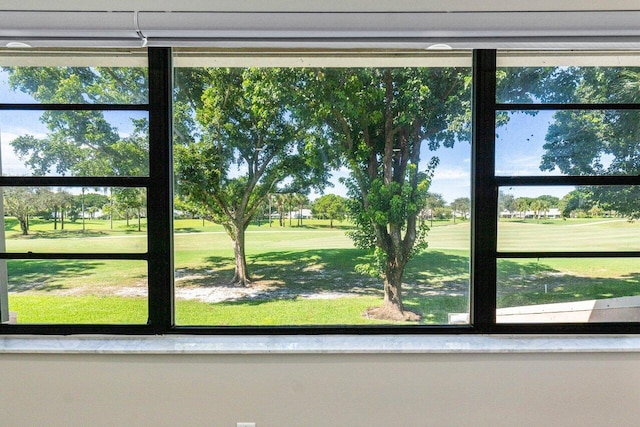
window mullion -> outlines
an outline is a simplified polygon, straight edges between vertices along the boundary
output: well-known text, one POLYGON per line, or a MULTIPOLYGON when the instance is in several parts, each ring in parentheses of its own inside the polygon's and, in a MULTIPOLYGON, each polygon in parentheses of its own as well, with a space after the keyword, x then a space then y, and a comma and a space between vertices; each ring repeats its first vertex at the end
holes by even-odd
POLYGON ((172 69, 170 48, 149 48, 149 100, 150 178, 148 206, 148 244, 149 258, 148 267, 149 289, 149 323, 157 334, 165 332, 174 324, 173 279, 173 244, 172 197, 173 193, 172 176, 172 151, 171 147, 172 131, 172 69))
POLYGON ((473 89, 472 112, 472 194, 471 279, 471 322, 479 332, 486 332, 495 325, 496 301, 496 286, 497 268, 496 259, 497 237, 497 204, 498 190, 495 179, 495 128, 496 106, 496 50, 476 50, 473 54, 473 89))

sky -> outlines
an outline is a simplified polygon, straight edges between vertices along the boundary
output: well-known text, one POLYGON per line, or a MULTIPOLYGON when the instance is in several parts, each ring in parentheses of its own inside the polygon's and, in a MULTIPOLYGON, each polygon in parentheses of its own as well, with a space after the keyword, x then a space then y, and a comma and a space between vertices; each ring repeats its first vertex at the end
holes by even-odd
MULTIPOLYGON (((539 166, 544 149, 542 147, 547 128, 552 119, 553 112, 541 112, 535 116, 516 113, 511 115, 509 123, 497 130, 496 151, 496 174, 505 176, 542 175, 551 173, 540 171, 539 166)), ((471 163, 471 147, 468 141, 459 141, 451 149, 442 147, 433 153, 423 144, 422 165, 426 164, 432 156, 437 156, 439 160, 429 192, 441 194, 448 203, 459 197, 470 197, 471 163)), ((4 175, 22 176, 31 174, 10 146, 10 142, 18 136, 28 134, 41 138, 45 136, 47 129, 39 120, 41 111, 0 111, 0 129, 2 165, 2 171, 4 175)), ((501 190, 517 196, 537 197, 543 193, 561 197, 573 188, 570 187, 522 187, 518 188, 506 188, 501 190)), ((0 70, 0 102, 7 103, 33 102, 32 98, 25 94, 11 91, 7 84, 7 74, 0 70)), ((140 112, 106 112, 109 121, 117 127, 124 138, 131 130, 130 117, 140 117, 140 112)), ((348 170, 340 170, 333 174, 334 187, 326 189, 325 193, 346 195, 346 188, 338 182, 339 178, 348 175, 348 170)), ((311 194, 312 199, 319 195, 311 194)))

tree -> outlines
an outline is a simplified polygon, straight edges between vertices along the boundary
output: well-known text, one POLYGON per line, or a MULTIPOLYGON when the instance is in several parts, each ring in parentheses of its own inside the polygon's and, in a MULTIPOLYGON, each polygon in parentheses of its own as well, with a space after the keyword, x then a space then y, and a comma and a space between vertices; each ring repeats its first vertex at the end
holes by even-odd
MULTIPOLYGON (((636 111, 609 109, 611 110, 568 110, 555 112, 554 122, 549 126, 544 147, 545 151, 540 166, 541 170, 550 171, 557 169, 564 174, 575 175, 640 175, 640 169, 640 124, 636 111)), ((564 76, 564 89, 574 102, 609 103, 640 103, 640 72, 633 68, 615 67, 567 67, 557 73, 564 76)), ((640 186, 596 186, 588 188, 582 186, 582 192, 589 194, 591 206, 598 204, 606 210, 614 210, 632 220, 640 218, 640 186)))
POLYGON ((102 194, 96 193, 86 193, 84 196, 84 204, 86 211, 91 215, 89 216, 93 219, 97 213, 101 210, 102 206, 108 203, 109 199, 108 196, 102 194))
POLYGON ((112 196, 114 203, 113 208, 126 218, 126 225, 128 228, 130 224, 129 222, 132 217, 136 217, 138 219, 137 226, 138 231, 141 231, 141 223, 142 211, 146 205, 146 196, 143 189, 135 188, 117 188, 112 191, 112 196))
MULTIPOLYGON (((54 172, 61 175, 98 176, 140 176, 148 173, 148 123, 146 119, 131 119, 133 130, 128 137, 121 137, 116 127, 107 120, 102 111, 84 111, 79 109, 66 111, 53 110, 44 112, 40 120, 47 126, 49 133, 45 138, 37 138, 31 135, 23 135, 14 139, 11 144, 15 152, 36 175, 44 175, 54 172)), ((135 103, 146 102, 146 70, 142 68, 75 67, 4 67, 9 74, 9 83, 12 89, 23 91, 41 103, 135 103)))
POLYGON ((61 230, 64 230, 64 226, 65 214, 67 208, 71 206, 73 202, 73 196, 69 192, 62 190, 57 191, 59 192, 50 192, 49 197, 46 201, 53 209, 54 225, 54 229, 57 230, 57 222, 59 218, 60 224, 61 230))
POLYGON ((367 310, 370 317, 399 320, 417 320, 420 316, 405 309, 402 299, 402 279, 407 262, 418 252, 426 247, 427 226, 417 218, 424 207, 432 173, 438 161, 422 159, 423 141, 428 149, 434 150, 442 145, 450 147, 458 140, 468 138, 470 110, 470 88, 471 78, 468 70, 452 68, 417 68, 335 69, 307 70, 307 79, 298 83, 300 100, 297 104, 297 112, 304 117, 314 115, 318 122, 317 130, 341 149, 343 162, 350 169, 350 178, 344 181, 349 188, 349 208, 357 229, 350 234, 356 246, 373 250, 376 261, 375 271, 382 277, 384 285, 383 306, 367 310))
POLYGON ((498 200, 498 214, 505 211, 511 213, 517 210, 515 202, 515 198, 512 194, 503 192, 504 191, 499 191, 498 200))
POLYGON ((294 70, 257 68, 233 69, 214 68, 194 74, 187 69, 185 79, 192 79, 181 91, 195 90, 195 92, 178 94, 179 106, 192 106, 199 127, 189 127, 190 114, 183 113, 184 123, 177 129, 183 133, 177 140, 175 153, 177 161, 178 192, 184 199, 204 207, 208 219, 222 225, 233 243, 235 262, 233 283, 246 287, 250 282, 245 253, 245 231, 269 195, 277 191, 288 193, 314 185, 320 186, 328 180, 327 166, 318 155, 321 146, 311 133, 291 116, 290 111, 294 89, 291 82, 295 77, 294 70))
POLYGON ((329 219, 330 223, 330 228, 333 228, 333 220, 343 221, 346 217, 347 209, 346 199, 345 198, 335 194, 326 194, 315 200, 312 206, 312 212, 315 217, 323 219, 329 219))
POLYGON ((549 211, 550 205, 548 201, 542 198, 536 198, 531 202, 530 207, 534 212, 536 219, 540 219, 542 215, 549 211))
POLYGON ((470 210, 471 203, 470 202, 470 198, 466 197, 462 197, 460 198, 456 198, 452 203, 451 201, 450 207, 453 213, 454 223, 456 222, 456 213, 461 213, 463 219, 466 217, 470 210))
POLYGON ((297 221, 297 226, 303 226, 303 207, 309 203, 309 198, 304 194, 300 193, 296 193, 292 195, 292 201, 297 209, 297 215, 296 213, 297 221))
POLYGON ((515 199, 514 203, 515 203, 516 208, 520 214, 522 219, 526 218, 526 212, 530 209, 533 199, 526 197, 520 197, 515 199))
POLYGON ((29 216, 35 213, 39 208, 37 201, 36 189, 28 187, 9 187, 4 189, 3 193, 4 199, 4 209, 6 215, 14 216, 18 221, 21 230, 21 234, 25 236, 29 234, 29 216))
POLYGON ((277 193, 270 195, 275 203, 278 215, 279 221, 279 227, 285 227, 285 221, 284 221, 286 206, 287 198, 287 194, 277 193))
POLYGON ((422 222, 428 219, 430 220, 430 225, 433 226, 433 218, 443 216, 446 203, 444 198, 441 194, 428 192, 427 195, 425 205, 422 211, 420 212, 419 217, 422 222))

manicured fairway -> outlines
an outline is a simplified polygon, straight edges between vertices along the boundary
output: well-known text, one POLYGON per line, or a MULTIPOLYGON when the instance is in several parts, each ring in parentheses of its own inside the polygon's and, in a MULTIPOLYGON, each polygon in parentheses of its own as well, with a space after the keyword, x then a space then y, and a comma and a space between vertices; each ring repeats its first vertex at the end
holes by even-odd
MULTIPOLYGON (((332 229, 319 221, 307 221, 302 227, 251 225, 247 233, 247 259, 254 281, 251 290, 240 290, 227 286, 233 271, 233 252, 231 242, 221 226, 198 220, 179 220, 175 222, 176 322, 183 325, 244 325, 379 324, 363 316, 365 309, 381 302, 382 280, 355 273, 355 266, 371 259, 364 251, 356 249, 345 235, 346 222, 332 229)), ((18 312, 19 323, 145 323, 147 315, 147 264, 141 261, 67 260, 8 260, 10 311, 18 312)), ((498 262, 498 307, 616 297, 640 294, 640 264, 637 259, 503 259, 498 262)), ((468 311, 469 256, 470 226, 466 222, 435 222, 429 234, 429 249, 414 258, 406 269, 403 288, 407 308, 422 314, 424 323, 446 323, 448 313, 468 311)), ((612 219, 597 220, 555 220, 501 221, 499 225, 499 251, 636 250, 640 247, 640 224, 612 219)), ((33 235, 24 237, 8 226, 7 250, 17 252, 109 252, 113 251, 146 252, 146 230, 137 231, 137 224, 116 224, 112 230, 107 221, 93 221, 85 233, 65 223, 65 232, 52 230, 51 224, 34 224, 33 235)))

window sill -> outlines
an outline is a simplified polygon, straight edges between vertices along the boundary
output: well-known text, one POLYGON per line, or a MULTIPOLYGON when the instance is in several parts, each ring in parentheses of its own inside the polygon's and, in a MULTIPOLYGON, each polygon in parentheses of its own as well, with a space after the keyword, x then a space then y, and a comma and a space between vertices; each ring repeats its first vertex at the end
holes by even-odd
POLYGON ((45 337, 27 336, 0 337, 0 354, 204 354, 406 354, 473 353, 484 354, 524 353, 595 353, 640 352, 640 336, 617 335, 597 336, 557 336, 487 335, 474 336, 466 335, 418 336, 414 335, 391 336, 387 335, 365 336, 357 335, 320 335, 316 336, 134 336, 128 337, 100 336, 45 337))

